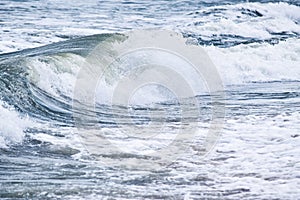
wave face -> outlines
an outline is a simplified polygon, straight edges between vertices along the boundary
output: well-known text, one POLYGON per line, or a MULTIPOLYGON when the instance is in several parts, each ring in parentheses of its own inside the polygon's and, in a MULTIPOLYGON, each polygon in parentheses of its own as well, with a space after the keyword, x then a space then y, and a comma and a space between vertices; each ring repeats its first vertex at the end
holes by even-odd
MULTIPOLYGON (((54 1, 35 1, 31 0, 13 1, 5 0, 0 3, 0 24, 1 28, 0 61, 0 198, 33 198, 37 199, 54 198, 72 199, 97 198, 132 199, 200 199, 218 199, 222 197, 232 199, 258 198, 265 199, 297 199, 300 195, 298 190, 299 180, 297 168, 299 162, 300 96, 300 3, 296 0, 275 1, 271 0, 245 2, 236 0, 212 1, 143 1, 139 0, 125 1, 54 1), (203 151, 204 135, 211 127, 213 107, 210 94, 201 91, 194 97, 185 99, 181 104, 187 108, 188 116, 183 120, 179 104, 169 91, 153 88, 144 93, 137 93, 141 98, 131 99, 134 103, 129 107, 122 105, 109 105, 100 101, 92 108, 81 110, 74 108, 74 90, 79 73, 90 54, 98 45, 122 38, 125 31, 141 28, 159 28, 172 30, 182 35, 192 44, 200 47, 206 51, 220 74, 226 95, 219 103, 224 102, 225 112, 222 134, 218 143, 206 159, 196 153, 203 151), (166 147, 179 130, 190 134, 187 124, 196 124, 199 130, 192 141, 183 138, 174 151, 170 150, 177 159, 170 165, 166 165, 160 156, 148 156, 140 153, 152 150, 145 142, 150 140, 154 146, 166 147), (107 140, 101 142, 94 129, 100 129, 107 140), (119 127, 130 130, 135 125, 135 134, 124 134, 119 127), (148 132, 141 128, 152 123, 153 130, 144 140, 148 132), (78 127, 78 116, 91 116, 78 127), (178 150, 187 147, 191 154, 179 155, 178 150), (191 115, 196 104, 200 115, 191 115), (121 152, 110 147, 115 145, 121 147, 121 152), (134 146, 138 151, 131 151, 129 146, 134 146)), ((165 56, 164 62, 174 58, 165 56)), ((140 62, 133 59, 132 64, 140 62)))
POLYGON ((7 111, 9 119, 20 119, 7 128, 4 121, 1 132, 3 132, 1 139, 6 143, 17 142, 21 142, 26 132, 35 132, 40 129, 41 124, 45 127, 52 124, 56 126, 74 126, 72 114, 73 92, 78 71, 84 62, 85 58, 92 49, 108 37, 114 37, 114 34, 101 34, 57 43, 45 46, 39 48, 29 49, 13 53, 3 54, 0 57, 0 80, 1 108, 5 114, 7 111))

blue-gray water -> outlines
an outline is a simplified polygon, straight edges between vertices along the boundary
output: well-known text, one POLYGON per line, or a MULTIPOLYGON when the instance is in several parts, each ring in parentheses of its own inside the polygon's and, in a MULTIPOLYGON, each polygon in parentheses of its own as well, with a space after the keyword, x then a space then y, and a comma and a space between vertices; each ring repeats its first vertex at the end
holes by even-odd
MULTIPOLYGON (((189 199, 298 199, 300 195, 300 99, 300 6, 298 0, 274 1, 184 1, 98 1, 90 0, 61 1, 5 0, 0 2, 0 95, 0 197, 8 199, 189 199), (143 28, 160 28, 172 30, 192 39, 207 52, 220 74, 225 90, 225 116, 220 138, 214 149, 205 157, 195 154, 178 155, 177 159, 167 164, 159 163, 153 158, 136 154, 101 152, 96 156, 89 153, 83 145, 73 115, 72 98, 74 83, 79 65, 102 40, 116 33, 143 28), (133 160, 139 164, 148 161, 154 165, 127 165, 133 160)), ((201 115, 197 118, 189 118, 190 123, 199 122, 199 129, 205 131, 209 129, 211 105, 209 96, 200 94, 196 97, 201 115)), ((113 136, 115 132, 115 124, 110 122, 114 115, 106 105, 97 105, 96 114, 100 126, 113 136)), ((123 117, 125 126, 133 116, 138 120, 147 120, 149 108, 136 108, 135 115, 123 117)), ((154 113, 163 110, 177 113, 176 104, 161 103, 154 109, 154 113)), ((195 152, 199 141, 193 140, 182 144, 195 152)), ((116 142, 135 141, 134 136, 110 138, 116 142)), ((176 121, 172 118, 165 126, 176 129, 176 121)), ((104 149, 111 149, 108 142, 104 149)))

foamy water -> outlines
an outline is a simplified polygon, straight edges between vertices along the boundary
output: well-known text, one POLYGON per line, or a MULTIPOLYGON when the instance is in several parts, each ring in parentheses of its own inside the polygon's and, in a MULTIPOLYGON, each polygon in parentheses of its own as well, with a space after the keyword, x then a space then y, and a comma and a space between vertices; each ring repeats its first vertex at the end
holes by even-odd
MULTIPOLYGON (((281 2, 269 1, 247 3, 242 1, 100 1, 11 1, 5 0, 0 3, 0 24, 1 28, 0 57, 0 197, 10 199, 20 198, 27 199, 99 199, 104 198, 125 199, 297 199, 300 195, 299 135, 300 129, 300 25, 300 9, 298 0, 281 2), (199 155, 203 148, 203 136, 210 128, 212 109, 211 96, 201 92, 195 97, 199 111, 199 116, 187 115, 187 122, 197 124, 197 131, 192 138, 183 138, 179 146, 167 148, 178 129, 189 134, 188 126, 179 126, 181 112, 171 92, 155 87, 146 88, 131 99, 132 106, 128 108, 118 105, 111 107, 102 99, 103 95, 111 95, 111 88, 99 87, 98 103, 92 113, 93 118, 85 120, 82 128, 78 127, 78 116, 85 112, 73 108, 73 97, 79 73, 91 51, 107 37, 117 37, 116 33, 124 33, 130 29, 161 28, 171 30, 181 34, 193 44, 205 50, 216 67, 224 86, 225 97, 219 101, 225 105, 225 114, 220 138, 215 146, 207 156, 199 155), (154 119, 153 132, 158 136, 145 139, 146 129, 127 135, 117 128, 118 124, 126 130, 131 130, 133 122, 138 128, 150 124, 150 116, 154 119), (147 152, 162 146, 169 150, 160 155, 148 156, 147 152), (166 153, 172 153, 172 163, 163 159, 166 153), (100 128, 105 139, 100 141, 97 135, 100 128), (129 109, 129 115, 124 115, 129 109), (118 150, 115 146, 123 147, 118 150), (162 130, 160 122, 164 125, 162 130)), ((157 57, 158 63, 177 64, 177 60, 166 54, 163 58, 157 57)), ((194 103, 188 97, 182 104, 193 109, 194 103)), ((129 64, 139 63, 138 59, 131 59, 129 64)))

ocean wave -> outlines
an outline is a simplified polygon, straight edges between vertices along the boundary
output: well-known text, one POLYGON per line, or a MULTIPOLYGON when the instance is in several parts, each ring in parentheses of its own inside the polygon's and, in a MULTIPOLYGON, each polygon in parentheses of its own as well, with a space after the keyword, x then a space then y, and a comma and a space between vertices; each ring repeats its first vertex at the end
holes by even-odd
MULTIPOLYGON (((78 74, 80 69, 87 66, 86 59, 96 46, 104 42, 113 42, 117 38, 124 37, 120 34, 99 34, 70 40, 32 49, 28 49, 13 53, 9 53, 0 55, 0 78, 1 100, 14 109, 9 114, 14 118, 23 119, 26 115, 44 123, 48 121, 56 126, 75 126, 75 122, 73 116, 74 112, 83 112, 82 110, 74 110, 73 104, 74 100, 74 90, 78 74)), ((274 45, 266 43, 262 44, 240 45, 229 48, 220 48, 213 46, 203 47, 208 53, 215 65, 225 86, 247 84, 255 82, 271 82, 300 81, 300 69, 298 68, 300 51, 299 46, 299 40, 291 38, 284 42, 274 45)), ((116 124, 109 119, 118 113, 122 113, 128 108, 120 106, 113 109, 98 101, 97 110, 85 111, 84 112, 92 112, 103 127, 112 127, 116 124)), ((159 91, 151 89, 153 94, 146 93, 139 96, 146 96, 142 101, 151 102, 156 102, 155 98, 159 100, 161 94, 166 94, 165 91, 159 91), (150 96, 155 94, 156 98, 150 96)), ((16 130, 11 129, 17 133, 12 134, 12 140, 18 141, 24 136, 24 132, 28 127, 27 122, 23 125, 18 125, 16 130)), ((136 123, 145 123, 149 117, 145 113, 140 116, 135 115, 136 123)), ((125 124, 130 122, 131 116, 124 116, 120 115, 125 124)), ((12 131, 3 128, 0 131, 5 132, 6 136, 2 136, 2 141, 9 136, 6 135, 12 131)), ((174 64, 173 58, 164 57, 163 60, 174 64)), ((166 109, 169 106, 175 104, 171 102, 166 108, 161 104, 161 109, 155 110, 158 114, 162 108, 166 109)), ((134 113, 137 114, 139 110, 143 110, 143 108, 133 108, 134 113)), ((176 122, 176 111, 175 115, 168 120, 176 122)), ((86 125, 94 123, 96 121, 85 121, 86 125)), ((132 63, 139 62, 138 58, 131 60, 132 63)), ((4 113, 8 112, 6 108, 2 108, 4 113)), ((92 60, 89 57, 89 62, 97 62, 92 60)), ((157 121, 162 120, 158 117, 157 121)))
POLYGON ((6 22, 2 24, 3 28, 2 41, 0 45, 0 52, 12 52, 18 50, 40 46, 64 40, 93 34, 123 32, 128 30, 144 28, 165 28, 180 32, 188 37, 192 37, 196 39, 200 45, 212 45, 222 47, 228 47, 241 44, 260 43, 265 43, 276 44, 289 38, 299 38, 300 32, 299 25, 300 15, 299 4, 295 1, 279 2, 270 1, 258 2, 243 2, 234 0, 221 2, 213 1, 212 3, 183 1, 165 4, 148 1, 135 4, 134 0, 126 4, 123 2, 108 3, 104 6, 92 1, 85 2, 85 5, 77 1, 72 3, 74 7, 79 6, 78 10, 69 9, 67 13, 63 10, 70 4, 63 5, 56 2, 48 2, 46 5, 41 2, 35 2, 37 10, 29 4, 23 4, 30 12, 25 12, 22 17, 12 20, 8 16, 17 16, 18 9, 10 9, 16 2, 12 2, 3 5, 8 7, 7 9, 3 8, 2 20, 6 22), (30 19, 31 22, 22 26, 24 18, 30 19), (52 15, 48 9, 54 10, 58 15, 52 15), (46 21, 43 17, 44 13, 49 13, 46 21), (59 14, 69 16, 62 19, 59 18, 59 14), (89 11, 83 15, 77 15, 80 11, 84 12, 89 11), (102 11, 101 15, 97 13, 97 9, 102 11), (164 12, 169 9, 168 13, 164 12), (122 7, 121 11, 118 7, 122 7), (39 13, 34 15, 31 13, 39 13))

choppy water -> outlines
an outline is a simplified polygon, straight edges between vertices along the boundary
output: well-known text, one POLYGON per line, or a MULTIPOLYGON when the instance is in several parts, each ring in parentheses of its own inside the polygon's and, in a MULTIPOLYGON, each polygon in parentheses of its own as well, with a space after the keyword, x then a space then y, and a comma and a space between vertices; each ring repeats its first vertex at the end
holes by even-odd
MULTIPOLYGON (((123 199, 298 199, 300 195, 300 64, 300 6, 297 0, 252 2, 236 1, 65 1, 11 1, 5 0, 0 2, 0 24, 1 28, 0 59, 0 197, 10 199, 99 199, 103 198, 123 199), (189 150, 184 154, 180 151, 174 151, 175 161, 167 164, 158 157, 145 156, 138 153, 114 152, 111 148, 112 143, 89 143, 87 149, 84 145, 81 136, 85 134, 93 139, 94 132, 90 129, 78 129, 74 115, 72 97, 77 74, 85 59, 94 48, 106 38, 125 31, 142 28, 165 28, 181 33, 206 51, 218 70, 224 86, 226 95, 220 100, 225 106, 224 122, 220 137, 214 149, 205 157, 196 154, 201 150, 203 139, 200 135, 192 140, 183 140, 181 144, 189 150), (97 155, 88 152, 94 146, 98 151, 97 155)), ((152 107, 131 107, 132 115, 116 117, 125 126, 131 127, 133 118, 135 124, 149 123, 149 111, 153 113, 157 122, 163 121, 170 133, 178 128, 178 108, 176 102, 161 102, 152 107), (162 112, 170 113, 166 118, 160 117, 162 112)), ((126 136, 118 134, 113 118, 127 108, 118 105, 113 109, 105 104, 98 103, 94 111, 99 125, 111 142, 124 146, 130 144, 139 147, 140 141, 137 135, 126 136)), ((196 95, 200 116, 188 116, 189 123, 196 123, 200 131, 208 131, 211 120, 211 96, 206 94, 196 95)), ((159 145, 170 138, 167 135, 153 139, 154 144, 159 145)), ((191 101, 187 98, 183 103, 189 107, 193 107, 191 101)), ((145 98, 151 101, 150 95, 145 98)))

